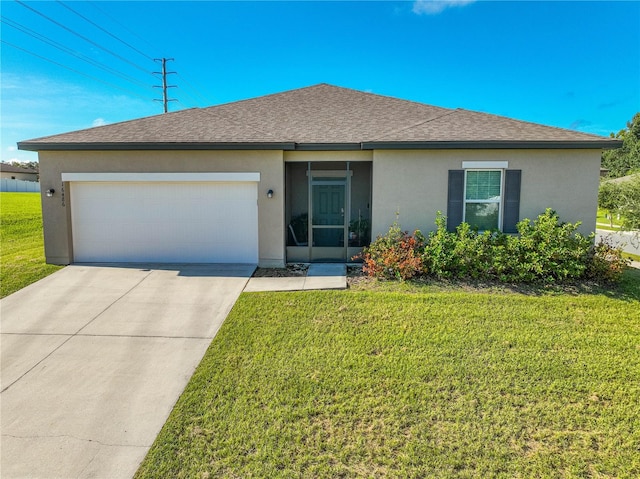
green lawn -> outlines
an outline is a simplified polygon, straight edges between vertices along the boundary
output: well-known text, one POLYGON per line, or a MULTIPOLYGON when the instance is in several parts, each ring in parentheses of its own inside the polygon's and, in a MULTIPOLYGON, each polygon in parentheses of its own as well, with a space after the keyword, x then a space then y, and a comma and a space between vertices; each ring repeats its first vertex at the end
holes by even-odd
POLYGON ((39 193, 11 193, 1 192, 0 197, 0 243, 1 247, 0 260, 0 297, 4 297, 58 270, 59 266, 45 264, 42 230, 42 221, 40 197, 39 193))
POLYGON ((620 230, 621 225, 621 221, 614 215, 613 221, 606 216, 609 214, 607 210, 598 207, 596 220, 598 229, 610 230, 611 231, 616 231, 620 230))
POLYGON ((244 293, 240 298, 206 354, 135 477, 210 478, 273 478, 398 477, 419 478, 640 477, 640 270, 627 271, 623 285, 613 291, 586 286, 564 289, 528 289, 518 293, 505 288, 477 289, 438 284, 382 283, 340 292, 244 293))

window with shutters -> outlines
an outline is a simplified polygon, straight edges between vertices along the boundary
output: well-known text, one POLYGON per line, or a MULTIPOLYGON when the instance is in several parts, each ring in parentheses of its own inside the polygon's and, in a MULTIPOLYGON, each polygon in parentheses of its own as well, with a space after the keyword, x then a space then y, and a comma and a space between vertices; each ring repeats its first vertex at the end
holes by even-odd
POLYGON ((464 214, 463 221, 467 223, 472 227, 481 231, 490 230, 498 230, 501 226, 502 196, 503 185, 502 176, 502 170, 465 170, 464 214))
POLYGON ((482 231, 500 229, 506 233, 517 233, 517 224, 519 220, 521 179, 522 175, 521 170, 508 168, 508 162, 493 162, 471 161, 462 163, 463 169, 448 171, 447 226, 448 231, 454 231, 462 222, 466 222, 482 231))

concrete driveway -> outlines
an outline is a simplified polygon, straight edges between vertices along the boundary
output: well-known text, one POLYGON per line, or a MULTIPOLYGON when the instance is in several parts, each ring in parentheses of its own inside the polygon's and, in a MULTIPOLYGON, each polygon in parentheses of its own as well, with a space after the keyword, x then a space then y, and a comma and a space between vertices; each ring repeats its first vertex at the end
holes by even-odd
POLYGON ((1 323, 1 473, 2 478, 30 477, 131 478, 149 449, 210 343, 254 270, 254 265, 72 265, 0 301, 1 323))

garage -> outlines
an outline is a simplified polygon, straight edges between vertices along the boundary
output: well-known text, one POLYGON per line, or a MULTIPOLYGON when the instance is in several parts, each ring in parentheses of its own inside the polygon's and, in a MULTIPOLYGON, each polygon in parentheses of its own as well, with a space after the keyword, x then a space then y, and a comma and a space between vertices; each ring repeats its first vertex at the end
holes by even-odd
POLYGON ((145 173, 134 174, 116 173, 90 174, 63 174, 63 179, 68 185, 71 214, 73 257, 75 262, 146 262, 169 263, 258 263, 258 220, 257 197, 258 173, 145 173))

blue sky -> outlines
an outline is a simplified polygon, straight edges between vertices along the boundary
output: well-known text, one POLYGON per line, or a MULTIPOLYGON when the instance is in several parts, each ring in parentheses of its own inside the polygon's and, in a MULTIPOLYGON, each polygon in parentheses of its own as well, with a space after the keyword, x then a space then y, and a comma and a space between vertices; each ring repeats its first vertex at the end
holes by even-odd
POLYGON ((640 108, 640 2, 467 1, 281 2, 157 2, 67 1, 59 2, 1 1, 1 160, 36 161, 37 154, 15 150, 17 141, 161 113, 159 80, 152 72, 160 69, 152 58, 173 57, 168 69, 179 73, 169 77, 171 97, 180 101, 170 103, 170 110, 208 106, 325 82, 337 85, 452 108, 458 107, 602 135, 620 130, 640 108), (55 42, 59 49, 37 39, 33 35, 55 42))

